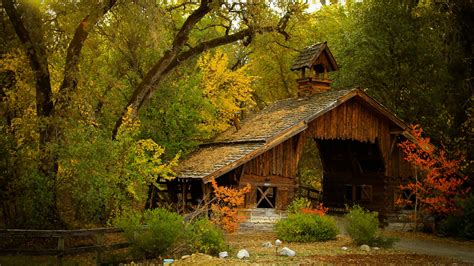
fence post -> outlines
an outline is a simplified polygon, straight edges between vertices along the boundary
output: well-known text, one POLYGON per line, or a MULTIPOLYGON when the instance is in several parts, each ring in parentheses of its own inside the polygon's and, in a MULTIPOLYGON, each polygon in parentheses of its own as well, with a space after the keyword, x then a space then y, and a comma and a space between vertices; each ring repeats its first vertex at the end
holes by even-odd
POLYGON ((96 236, 97 249, 96 252, 96 265, 101 265, 102 259, 102 252, 104 241, 104 234, 102 233, 98 233, 96 236))
POLYGON ((62 266, 63 264, 63 258, 65 245, 63 244, 65 243, 64 238, 65 237, 62 236, 58 237, 58 243, 57 247, 58 251, 57 260, 57 264, 58 266, 62 266))

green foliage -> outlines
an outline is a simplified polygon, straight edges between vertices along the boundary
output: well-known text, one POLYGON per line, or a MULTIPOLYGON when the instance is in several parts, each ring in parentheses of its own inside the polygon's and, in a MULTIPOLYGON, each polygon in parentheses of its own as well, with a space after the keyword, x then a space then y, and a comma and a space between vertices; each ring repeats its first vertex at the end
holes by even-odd
POLYGON ((190 246, 193 252, 198 252, 213 255, 218 255, 219 252, 223 251, 226 246, 223 231, 217 227, 207 219, 200 219, 189 225, 187 232, 187 237, 190 246))
POLYGON ((311 204, 311 201, 306 198, 302 197, 297 197, 292 200, 292 202, 287 206, 288 213, 292 214, 296 214, 301 212, 301 209, 305 208, 309 208, 311 204))
POLYGON ((357 245, 365 244, 371 246, 385 247, 387 248, 392 247, 397 240, 396 238, 386 237, 379 234, 378 229, 379 225, 378 216, 378 212, 371 212, 364 210, 361 206, 355 205, 351 210, 345 217, 346 221, 346 227, 347 231, 353 240, 357 245))
POLYGON ((142 214, 133 213, 121 218, 117 222, 117 226, 124 230, 125 236, 130 243, 134 257, 145 258, 155 258, 167 254, 167 252, 183 238, 185 234, 183 222, 183 218, 177 214, 164 209, 156 209, 152 210, 147 210, 142 214))
POLYGON ((173 255, 168 252, 174 251, 188 254, 195 252, 199 252, 214 255, 216 255, 226 247, 223 231, 218 228, 206 219, 201 219, 189 224, 185 224, 183 218, 179 214, 160 208, 159 209, 147 210, 142 214, 135 212, 129 213, 116 220, 116 225, 123 230, 126 238, 131 243, 132 255, 136 258, 145 258, 156 257, 166 255, 173 255))
POLYGON ((462 202, 460 204, 463 212, 459 214, 454 214, 449 216, 441 222, 440 229, 440 233, 444 235, 449 236, 457 237, 467 239, 474 239, 474 195, 473 193, 462 202))
POLYGON ((356 244, 360 245, 363 244, 371 245, 374 243, 379 225, 378 216, 378 212, 370 212, 366 211, 361 207, 356 205, 352 208, 350 212, 345 216, 347 224, 347 230, 349 234, 356 244))
POLYGON ((306 214, 301 213, 297 214, 290 214, 289 217, 281 220, 277 223, 275 228, 278 238, 291 242, 306 242, 325 241, 335 239, 339 231, 336 225, 335 221, 332 217, 315 215, 313 214, 306 214))

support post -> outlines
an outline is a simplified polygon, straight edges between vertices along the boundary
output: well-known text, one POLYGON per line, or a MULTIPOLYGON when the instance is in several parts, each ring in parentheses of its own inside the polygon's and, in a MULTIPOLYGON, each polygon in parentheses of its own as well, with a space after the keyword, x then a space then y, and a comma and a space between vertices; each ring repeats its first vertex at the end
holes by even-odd
POLYGON ((97 246, 96 255, 96 265, 101 265, 102 259, 102 253, 104 241, 104 234, 102 233, 98 233, 96 236, 96 242, 97 246))
POLYGON ((58 266, 62 266, 63 264, 63 259, 65 244, 64 237, 60 236, 62 237, 58 237, 58 243, 57 247, 58 251, 57 260, 57 264, 58 266))

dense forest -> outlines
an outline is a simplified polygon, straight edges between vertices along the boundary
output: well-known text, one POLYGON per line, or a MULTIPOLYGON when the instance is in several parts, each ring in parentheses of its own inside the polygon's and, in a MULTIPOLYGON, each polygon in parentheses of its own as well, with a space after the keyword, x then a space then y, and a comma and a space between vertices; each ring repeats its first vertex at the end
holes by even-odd
POLYGON ((0 67, 0 227, 17 228, 83 228, 110 224, 121 214, 146 208, 149 187, 157 184, 158 179, 173 179, 173 168, 182 157, 235 122, 279 99, 296 96, 296 74, 290 71, 291 62, 305 46, 326 40, 341 68, 331 76, 336 88, 360 87, 407 122, 421 125, 434 143, 445 148, 452 156, 464 156, 462 171, 472 177, 473 143, 473 90, 474 6, 471 1, 455 0, 434 1, 396 0, 385 1, 369 0, 331 4, 325 0, 321 9, 310 13, 304 1, 177 1, 136 0, 75 1, 1 0, 0 67))

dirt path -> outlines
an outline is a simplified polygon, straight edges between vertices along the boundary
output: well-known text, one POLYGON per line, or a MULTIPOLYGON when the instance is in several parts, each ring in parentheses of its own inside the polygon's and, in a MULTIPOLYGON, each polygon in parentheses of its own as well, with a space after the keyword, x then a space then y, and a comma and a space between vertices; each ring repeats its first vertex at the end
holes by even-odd
MULTIPOLYGON (((410 252, 427 255, 449 257, 474 265, 474 242, 470 242, 468 241, 464 242, 453 240, 446 238, 440 238, 435 236, 418 233, 388 232, 387 233, 400 239, 398 242, 396 242, 393 248, 397 250, 410 252)), ((343 217, 338 215, 339 216, 334 216, 337 225, 340 230, 341 234, 347 235, 344 224, 345 222, 343 217)))
POLYGON ((395 244, 394 247, 395 249, 413 252, 420 254, 424 254, 431 255, 449 257, 454 258, 465 262, 467 263, 474 264, 474 247, 471 242, 470 244, 457 243, 454 241, 448 241, 423 239, 401 238, 400 237, 400 241, 395 244))

